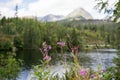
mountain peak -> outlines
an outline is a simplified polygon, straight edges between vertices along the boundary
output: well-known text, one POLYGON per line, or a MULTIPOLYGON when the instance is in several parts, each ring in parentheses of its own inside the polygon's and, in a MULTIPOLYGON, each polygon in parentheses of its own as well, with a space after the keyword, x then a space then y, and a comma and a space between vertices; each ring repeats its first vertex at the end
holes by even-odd
POLYGON ((86 11, 82 8, 80 7, 74 10, 75 11, 86 11))
POLYGON ((38 19, 38 20, 43 21, 48 21, 49 22, 53 21, 66 20, 64 19, 69 20, 84 20, 93 19, 93 18, 90 13, 89 13, 85 10, 82 8, 78 8, 74 10, 66 16, 61 15, 47 14, 47 15, 43 17, 38 19))
POLYGON ((71 18, 80 17, 84 17, 86 19, 93 19, 93 18, 90 13, 87 12, 87 11, 82 8, 78 8, 76 9, 67 15, 67 18, 71 18))

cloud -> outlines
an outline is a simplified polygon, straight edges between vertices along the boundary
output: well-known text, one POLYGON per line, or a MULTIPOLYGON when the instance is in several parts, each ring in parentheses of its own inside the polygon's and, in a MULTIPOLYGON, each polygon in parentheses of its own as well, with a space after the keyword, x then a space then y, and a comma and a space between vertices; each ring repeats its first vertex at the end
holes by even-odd
POLYGON ((27 11, 26 8, 23 8, 18 11, 18 15, 19 17, 30 16, 35 16, 36 15, 35 12, 27 11))
MULTIPOLYGON (((29 10, 35 12, 35 10, 38 14, 39 12, 39 15, 46 15, 48 12, 48 14, 51 13, 59 14, 66 15, 75 9, 80 7, 81 6, 85 5, 83 4, 88 4, 88 8, 89 7, 92 5, 84 2, 86 0, 82 1, 83 0, 79 1, 81 0, 73 0, 75 1, 71 0, 39 0, 39 1, 32 3, 29 4, 29 10)), ((86 1, 90 2, 91 1, 87 0, 86 1)))
POLYGON ((9 0, 7 1, 0 1, 0 11, 3 17, 4 16, 9 17, 13 17, 15 13, 15 7, 17 4, 20 5, 22 4, 23 0, 9 0))
POLYGON ((44 16, 48 14, 64 15, 66 15, 73 11, 75 9, 81 7, 83 8, 87 11, 92 14, 93 17, 94 15, 94 18, 98 18, 96 17, 102 18, 106 16, 102 13, 100 14, 100 12, 99 14, 97 10, 93 9, 94 7, 97 3, 96 4, 95 0, 73 0, 75 1, 71 0, 39 0, 33 3, 30 3, 28 7, 28 9, 30 12, 34 12, 38 15, 36 16, 44 16), (97 15, 100 15, 102 14, 102 17, 97 15))
POLYGON ((18 11, 18 16, 31 16, 29 15, 36 16, 44 16, 48 14, 64 15, 66 15, 73 11, 74 9, 82 7, 83 8, 90 13, 91 13, 91 14, 94 18, 98 18, 103 18, 105 16, 102 12, 101 14, 99 14, 96 10, 93 9, 93 8, 96 4, 95 0, 30 0, 32 1, 26 0, 9 0, 11 1, 4 3, 6 2, 1 2, 0 5, 1 9, 0 7, 0 11, 2 11, 2 13, 6 13, 5 12, 7 13, 3 15, 11 16, 9 15, 13 16, 15 12, 14 9, 16 4, 18 4, 19 8, 20 7, 18 11), (5 7, 1 7, 1 5, 3 6, 5 7), (102 16, 103 17, 101 17, 101 15, 102 13, 102 16))
POLYGON ((14 11, 9 9, 10 8, 7 8, 3 7, 5 8, 0 8, 0 13, 1 11, 2 16, 11 17, 13 17, 15 12, 14 11))
POLYGON ((23 0, 11 0, 4 2, 0 2, 0 7, 5 7, 12 8, 16 6, 16 4, 20 4, 18 5, 22 4, 23 0))

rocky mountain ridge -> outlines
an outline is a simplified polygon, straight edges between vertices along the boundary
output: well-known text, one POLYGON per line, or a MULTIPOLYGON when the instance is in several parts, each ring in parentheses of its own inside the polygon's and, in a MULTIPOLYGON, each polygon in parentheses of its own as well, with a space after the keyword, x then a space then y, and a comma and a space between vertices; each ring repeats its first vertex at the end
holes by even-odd
POLYGON ((84 20, 93 19, 93 18, 90 13, 89 13, 85 10, 83 8, 79 8, 74 10, 66 16, 60 15, 49 14, 43 17, 38 17, 38 20, 43 21, 54 21, 65 20, 66 19, 71 21, 74 20, 84 20))

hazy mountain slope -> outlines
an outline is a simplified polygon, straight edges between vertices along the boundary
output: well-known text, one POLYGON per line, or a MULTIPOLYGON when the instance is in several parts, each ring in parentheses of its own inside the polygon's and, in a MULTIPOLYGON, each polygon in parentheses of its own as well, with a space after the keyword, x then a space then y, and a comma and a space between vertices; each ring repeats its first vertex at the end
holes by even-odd
POLYGON ((76 9, 70 13, 66 16, 60 15, 49 14, 43 17, 41 17, 39 18, 38 16, 38 20, 43 21, 48 21, 48 22, 52 21, 65 20, 71 21, 74 20, 84 20, 93 19, 93 18, 90 13, 89 13, 82 8, 77 8, 79 9, 76 9))
MULTIPOLYGON (((66 18, 77 18, 81 16, 82 17, 86 19, 93 19, 93 18, 90 13, 89 13, 82 8, 77 8, 79 9, 76 9, 67 15, 66 18)), ((79 20, 80 20, 80 19, 79 18, 79 20)))
POLYGON ((65 17, 61 15, 57 15, 49 14, 40 19, 42 21, 56 21, 61 20, 65 17))

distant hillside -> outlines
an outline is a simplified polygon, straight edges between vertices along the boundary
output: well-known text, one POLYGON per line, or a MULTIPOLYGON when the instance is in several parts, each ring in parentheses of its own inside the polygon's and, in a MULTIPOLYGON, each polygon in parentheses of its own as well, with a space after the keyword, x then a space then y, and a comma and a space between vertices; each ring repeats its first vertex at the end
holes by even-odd
POLYGON ((101 20, 95 19, 97 20, 93 19, 95 20, 91 19, 92 20, 88 19, 90 20, 71 20, 73 21, 66 20, 56 21, 60 24, 68 25, 72 25, 71 28, 73 26, 74 27, 82 25, 80 26, 84 25, 82 26, 87 25, 91 25, 102 26, 103 25, 107 27, 114 26, 115 28, 116 25, 117 24, 109 20, 101 20))
POLYGON ((115 23, 109 20, 100 20, 96 19, 92 20, 93 19, 89 20, 80 20, 78 21, 77 19, 75 22, 75 20, 71 22, 78 24, 76 23, 83 25, 111 25, 115 24, 115 23))

